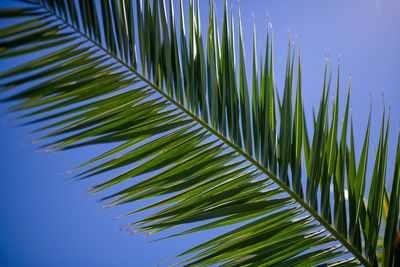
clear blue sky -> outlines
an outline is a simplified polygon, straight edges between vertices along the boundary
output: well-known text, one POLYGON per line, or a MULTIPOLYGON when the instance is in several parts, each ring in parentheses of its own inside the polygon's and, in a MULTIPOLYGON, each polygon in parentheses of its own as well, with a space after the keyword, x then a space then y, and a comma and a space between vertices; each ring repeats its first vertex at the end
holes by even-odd
MULTIPOLYGON (((0 188, 0 266, 153 266, 195 244, 210 237, 212 233, 191 236, 148 244, 149 239, 138 235, 128 235, 117 231, 126 221, 111 220, 126 211, 127 207, 116 208, 95 212, 101 206, 96 202, 97 198, 88 196, 85 191, 94 181, 87 181, 70 183, 69 176, 59 175, 98 153, 105 148, 89 148, 56 154, 34 153, 35 145, 22 146, 31 139, 22 136, 30 129, 18 127, 14 124, 0 122, 1 171, 0 188)), ((341 54, 341 103, 344 104, 348 78, 352 73, 352 101, 355 135, 364 136, 371 94, 373 99, 373 127, 371 135, 371 144, 377 144, 382 111, 382 101, 381 92, 384 87, 386 104, 392 107, 388 171, 391 179, 398 128, 400 124, 400 107, 397 103, 400 99, 399 81, 400 43, 399 27, 400 2, 396 0, 376 0, 298 1, 294 0, 256 1, 242 0, 240 4, 242 12, 247 61, 251 60, 252 11, 255 16, 258 38, 258 48, 264 48, 267 10, 274 29, 275 69, 278 86, 282 89, 289 31, 298 37, 302 56, 304 99, 308 120, 311 114, 311 106, 318 103, 321 93, 323 68, 325 63, 325 49, 331 49, 330 58, 335 70, 338 55, 341 54)), ((202 1, 203 32, 207 26, 208 1, 202 1)), ((216 0, 218 15, 222 16, 223 0, 216 0)), ((13 6, 12 1, 1 1, 0 8, 13 6)), ((1 114, 1 121, 12 118, 7 115, 1 114)), ((0 71, 6 69, 8 65, 1 62, 0 71)), ((361 140, 356 145, 357 154, 361 148, 361 140)))

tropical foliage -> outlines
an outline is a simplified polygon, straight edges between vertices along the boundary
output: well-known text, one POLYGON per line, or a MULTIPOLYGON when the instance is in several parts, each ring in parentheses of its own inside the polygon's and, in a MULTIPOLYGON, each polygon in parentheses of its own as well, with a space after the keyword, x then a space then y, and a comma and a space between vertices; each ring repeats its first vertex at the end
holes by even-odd
POLYGON ((153 203, 125 215, 151 210, 152 214, 128 225, 127 229, 151 234, 185 224, 197 223, 194 227, 174 235, 178 236, 223 226, 237 224, 233 229, 182 253, 182 264, 201 267, 220 263, 224 266, 312 266, 322 264, 336 265, 399 266, 400 256, 398 232, 400 187, 400 149, 398 140, 395 167, 392 176, 386 181, 389 119, 383 115, 380 135, 371 177, 367 177, 371 119, 369 119, 360 156, 356 159, 352 119, 349 114, 349 93, 347 99, 343 122, 339 128, 339 77, 335 83, 325 67, 321 100, 312 125, 312 136, 306 124, 303 104, 300 56, 289 46, 283 96, 279 97, 274 77, 272 35, 268 30, 263 58, 258 58, 254 31, 252 70, 246 70, 240 11, 238 11, 239 31, 235 33, 234 16, 225 5, 222 27, 216 21, 214 4, 210 1, 209 24, 206 34, 202 32, 198 4, 190 0, 188 14, 179 1, 179 16, 175 17, 173 1, 127 0, 25 0, 26 8, 0 10, 0 19, 16 19, 14 24, 0 29, 0 59, 29 55, 35 59, 0 74, 3 101, 15 101, 9 112, 17 112, 26 124, 39 123, 35 133, 44 133, 34 142, 43 141, 43 149, 60 151, 93 144, 114 143, 114 148, 88 161, 74 170, 83 168, 78 178, 88 178, 98 174, 125 167, 123 172, 89 188, 95 193, 108 189, 110 194, 103 199, 108 207, 157 197, 153 203), (332 112, 328 108, 331 90, 337 90, 332 112), (247 72, 251 72, 251 84, 248 80, 247 72), (190 23, 185 27, 185 15, 190 23))

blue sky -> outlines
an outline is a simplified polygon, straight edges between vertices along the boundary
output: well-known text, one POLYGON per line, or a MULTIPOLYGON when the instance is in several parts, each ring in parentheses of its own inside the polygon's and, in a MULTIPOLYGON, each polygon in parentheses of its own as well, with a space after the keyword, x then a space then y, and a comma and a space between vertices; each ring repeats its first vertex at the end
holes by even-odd
MULTIPOLYGON (((128 221, 112 220, 130 207, 124 207, 97 211, 100 206, 96 197, 90 197, 85 191, 94 181, 71 182, 70 177, 61 174, 103 150, 103 147, 89 148, 55 154, 35 153, 35 145, 22 145, 31 139, 22 136, 29 130, 14 123, 1 122, 13 117, 1 113, 0 132, 1 159, 0 164, 2 176, 0 180, 0 266, 153 266, 212 236, 214 232, 146 244, 149 239, 140 235, 128 235, 117 230, 128 221)), ((397 65, 400 60, 400 37, 398 33, 400 22, 397 16, 400 12, 400 2, 395 0, 376 0, 298 1, 294 0, 256 1, 242 0, 240 4, 242 13, 247 60, 250 65, 251 56, 252 24, 251 13, 254 13, 259 48, 264 48, 265 34, 267 25, 266 10, 273 26, 275 55, 275 70, 278 88, 282 89, 289 31, 296 47, 300 45, 302 58, 304 103, 306 107, 307 119, 311 118, 311 105, 317 105, 321 94, 323 69, 327 50, 334 70, 337 66, 337 57, 341 54, 341 103, 343 108, 350 72, 352 76, 351 102, 356 136, 364 136, 368 116, 371 93, 373 103, 371 144, 377 144, 382 111, 382 89, 384 89, 386 108, 390 105, 392 114, 388 160, 388 174, 391 179, 398 131, 400 124, 400 106, 396 105, 400 98, 399 82, 400 69, 397 65)), ((207 29, 208 1, 201 1, 203 32, 207 29)), ((222 22, 223 0, 216 0, 218 14, 222 22)), ((12 1, 1 1, 0 8, 13 6, 12 1)), ((356 151, 360 152, 362 139, 356 139, 356 151)), ((0 71, 7 68, 7 62, 1 62, 0 71)))

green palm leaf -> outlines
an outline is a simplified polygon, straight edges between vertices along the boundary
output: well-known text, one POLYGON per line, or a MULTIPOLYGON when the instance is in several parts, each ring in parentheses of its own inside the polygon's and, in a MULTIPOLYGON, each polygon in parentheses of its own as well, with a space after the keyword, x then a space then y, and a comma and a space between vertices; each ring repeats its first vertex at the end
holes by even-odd
POLYGON ((113 187, 118 189, 103 198, 106 207, 157 197, 157 201, 122 216, 152 210, 150 215, 127 225, 126 229, 150 234, 185 224, 198 223, 195 227, 171 236, 177 236, 228 225, 236 225, 233 229, 182 253, 182 264, 201 266, 220 264, 224 266, 312 266, 321 264, 338 265, 393 266, 399 254, 395 249, 399 212, 400 184, 399 143, 392 183, 388 209, 384 211, 386 166, 389 121, 383 117, 380 137, 368 199, 364 203, 370 126, 368 122, 364 144, 358 165, 356 161, 352 121, 349 145, 347 137, 349 110, 350 86, 341 133, 338 141, 339 78, 336 87, 336 97, 330 123, 328 112, 331 75, 325 67, 323 91, 318 112, 314 120, 314 132, 309 140, 302 100, 302 83, 300 55, 295 65, 295 53, 289 44, 283 97, 277 95, 273 67, 272 34, 268 29, 264 60, 257 58, 255 30, 253 44, 252 84, 248 85, 240 13, 238 35, 235 39, 233 14, 225 6, 221 34, 217 25, 214 4, 210 2, 209 26, 206 35, 202 34, 198 2, 189 1, 188 30, 185 26, 183 2, 179 3, 179 31, 176 27, 173 2, 116 0, 105 1, 42 0, 25 2, 27 8, 0 10, 0 18, 19 18, 18 22, 0 30, 0 59, 32 54, 35 59, 0 74, 3 100, 16 103, 7 111, 19 113, 25 124, 39 123, 40 127, 32 133, 44 133, 35 142, 43 141, 45 150, 65 150, 92 144, 113 143, 115 147, 72 170, 85 168, 76 176, 81 179, 124 167, 125 171, 91 187, 93 194, 113 187), (376 256, 382 217, 385 221, 383 258, 376 256), (239 41, 239 61, 236 57, 235 40, 239 41), (302 170, 303 156, 307 167, 302 170), (334 193, 332 201, 330 191, 332 185, 334 193))

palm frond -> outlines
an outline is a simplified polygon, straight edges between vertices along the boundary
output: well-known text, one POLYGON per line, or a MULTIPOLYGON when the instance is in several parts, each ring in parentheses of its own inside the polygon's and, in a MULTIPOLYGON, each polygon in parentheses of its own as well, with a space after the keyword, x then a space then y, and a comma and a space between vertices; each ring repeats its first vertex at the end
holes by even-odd
POLYGON ((255 29, 253 43, 252 84, 248 85, 240 13, 238 35, 235 39, 234 20, 225 3, 221 35, 216 20, 214 5, 210 0, 209 25, 204 39, 200 21, 199 2, 189 1, 188 30, 185 26, 184 5, 179 1, 179 31, 176 22, 173 2, 116 0, 106 1, 40 0, 26 1, 26 8, 0 11, 0 18, 20 18, 19 22, 0 30, 0 59, 33 54, 35 59, 1 73, 3 101, 17 101, 8 112, 18 112, 26 124, 39 123, 34 133, 43 133, 35 142, 45 142, 41 147, 47 150, 65 150, 94 144, 113 143, 115 147, 72 170, 84 168, 76 177, 83 179, 124 167, 126 171, 89 188, 95 193, 111 188, 124 188, 103 198, 106 207, 157 197, 157 201, 124 215, 152 210, 152 214, 128 225, 126 229, 151 234, 185 224, 199 223, 191 229, 172 235, 177 236, 223 226, 236 224, 235 228, 181 254, 183 264, 197 266, 220 264, 224 266, 312 266, 320 264, 351 266, 356 265, 374 266, 378 264, 377 250, 382 218, 385 218, 383 266, 392 266, 399 256, 395 248, 399 214, 400 182, 400 148, 398 144, 388 211, 384 211, 385 185, 389 121, 383 114, 380 138, 370 188, 366 190, 366 175, 371 119, 370 115, 358 166, 355 155, 353 125, 350 118, 350 141, 348 135, 350 84, 340 136, 338 141, 339 87, 339 69, 334 107, 329 123, 328 108, 332 77, 325 66, 323 91, 318 111, 314 119, 314 130, 309 140, 302 98, 302 78, 299 52, 295 63, 295 52, 289 43, 283 97, 277 94, 273 66, 272 33, 268 27, 264 59, 257 57, 255 29), (235 40, 239 43, 239 58, 237 67, 235 40), (368 202, 364 203, 365 191, 369 191, 368 202), (305 158, 305 170, 301 169, 305 158), (331 186, 334 193, 331 201, 331 186))

